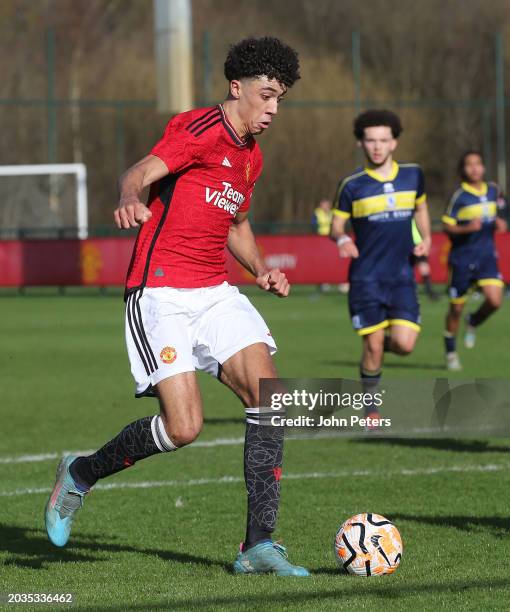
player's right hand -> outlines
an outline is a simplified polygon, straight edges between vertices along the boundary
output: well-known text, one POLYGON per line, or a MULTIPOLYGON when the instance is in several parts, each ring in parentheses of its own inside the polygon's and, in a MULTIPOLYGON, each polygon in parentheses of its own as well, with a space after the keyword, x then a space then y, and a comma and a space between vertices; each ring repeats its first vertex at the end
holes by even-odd
POLYGON ((468 225, 469 231, 472 232, 480 231, 482 228, 482 222, 481 218, 476 218, 471 221, 468 225))
POLYGON ((348 241, 338 247, 340 257, 349 258, 358 258, 359 254, 357 247, 353 241, 348 241))
POLYGON ((116 226, 120 229, 127 229, 138 226, 149 220, 152 216, 152 214, 148 207, 137 199, 132 198, 130 199, 121 199, 118 207, 114 212, 114 218, 116 226))
POLYGON ((290 285, 284 272, 282 272, 277 268, 275 268, 256 278, 256 282, 259 287, 264 290, 273 293, 279 297, 288 297, 290 290, 290 285))

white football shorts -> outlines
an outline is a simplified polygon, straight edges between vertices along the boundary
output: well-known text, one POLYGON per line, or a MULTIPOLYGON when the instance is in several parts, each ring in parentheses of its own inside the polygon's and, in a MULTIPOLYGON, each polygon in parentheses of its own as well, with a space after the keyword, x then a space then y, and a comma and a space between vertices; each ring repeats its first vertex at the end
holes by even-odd
POLYGON ((154 395, 153 387, 162 380, 180 373, 199 370, 218 376, 219 366, 240 350, 256 343, 266 343, 272 355, 277 351, 276 345, 264 320, 247 298, 237 288, 225 282, 220 285, 194 289, 182 289, 167 287, 145 288, 129 293, 126 303, 126 340, 131 369, 136 385, 136 397, 154 395))

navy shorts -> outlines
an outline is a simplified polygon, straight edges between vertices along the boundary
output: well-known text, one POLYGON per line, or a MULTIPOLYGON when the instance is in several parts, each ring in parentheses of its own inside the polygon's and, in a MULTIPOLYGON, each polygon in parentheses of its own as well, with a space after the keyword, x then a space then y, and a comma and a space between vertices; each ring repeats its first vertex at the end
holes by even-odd
POLYGON ((366 335, 381 329, 395 325, 401 325, 420 331, 420 313, 415 284, 413 280, 402 283, 391 283, 380 281, 351 281, 349 295, 349 308, 353 327, 359 335, 366 335))
POLYGON ((481 287, 489 285, 504 287, 504 283, 498 267, 497 257, 494 253, 490 253, 476 261, 470 260, 463 261, 450 260, 450 270, 448 292, 451 303, 463 303, 467 300, 467 295, 472 286, 477 285, 481 287))

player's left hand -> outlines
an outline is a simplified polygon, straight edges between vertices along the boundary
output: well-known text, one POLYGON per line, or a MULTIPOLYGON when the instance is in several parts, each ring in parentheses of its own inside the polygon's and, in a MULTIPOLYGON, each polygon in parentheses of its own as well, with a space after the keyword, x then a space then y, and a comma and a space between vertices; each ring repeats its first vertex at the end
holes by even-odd
POLYGON ((496 217, 495 222, 495 228, 497 232, 503 232, 507 231, 508 227, 506 220, 499 217, 496 217))
POLYGON ((279 297, 287 297, 290 290, 290 285, 286 277, 285 273, 281 272, 278 268, 275 268, 261 276, 257 277, 256 282, 259 287, 264 290, 273 293, 279 297))
POLYGON ((413 251, 414 255, 418 257, 423 256, 428 256, 430 252, 431 244, 431 240, 429 236, 428 238, 424 238, 421 243, 420 243, 415 247, 413 251))

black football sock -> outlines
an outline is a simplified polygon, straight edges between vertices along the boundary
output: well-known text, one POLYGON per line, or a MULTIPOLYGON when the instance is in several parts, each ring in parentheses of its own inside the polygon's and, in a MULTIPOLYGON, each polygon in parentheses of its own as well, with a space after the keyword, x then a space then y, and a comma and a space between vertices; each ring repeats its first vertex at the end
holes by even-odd
POLYGON ((128 425, 114 438, 96 452, 89 456, 79 457, 69 466, 71 476, 76 480, 78 484, 90 488, 99 480, 132 466, 137 461, 159 453, 176 450, 176 446, 172 443, 165 430, 163 422, 160 416, 149 416, 140 419, 128 425))
POLYGON ((276 524, 280 495, 280 480, 283 455, 284 427, 270 425, 270 416, 275 413, 255 408, 247 408, 246 413, 246 426, 244 456, 244 474, 248 497, 248 511, 246 536, 244 544, 244 550, 264 540, 270 540, 276 524))
POLYGON ((470 314, 468 317, 468 323, 470 326, 477 327, 480 325, 495 312, 495 308, 486 302, 484 302, 475 313, 470 314))
MULTIPOLYGON (((362 384, 363 393, 366 394, 374 395, 378 390, 379 385, 382 373, 382 369, 374 370, 369 370, 360 365, 360 376, 362 384)), ((369 415, 369 414, 379 412, 378 408, 373 406, 372 403, 364 404, 365 417, 369 415)))
POLYGON ((451 353, 456 351, 456 340, 455 335, 450 332, 446 330, 444 332, 444 339, 445 349, 446 353, 451 353))
POLYGON ((432 289, 431 279, 430 275, 422 275, 423 284, 424 284, 425 293, 430 297, 435 297, 435 294, 433 288, 432 289))

